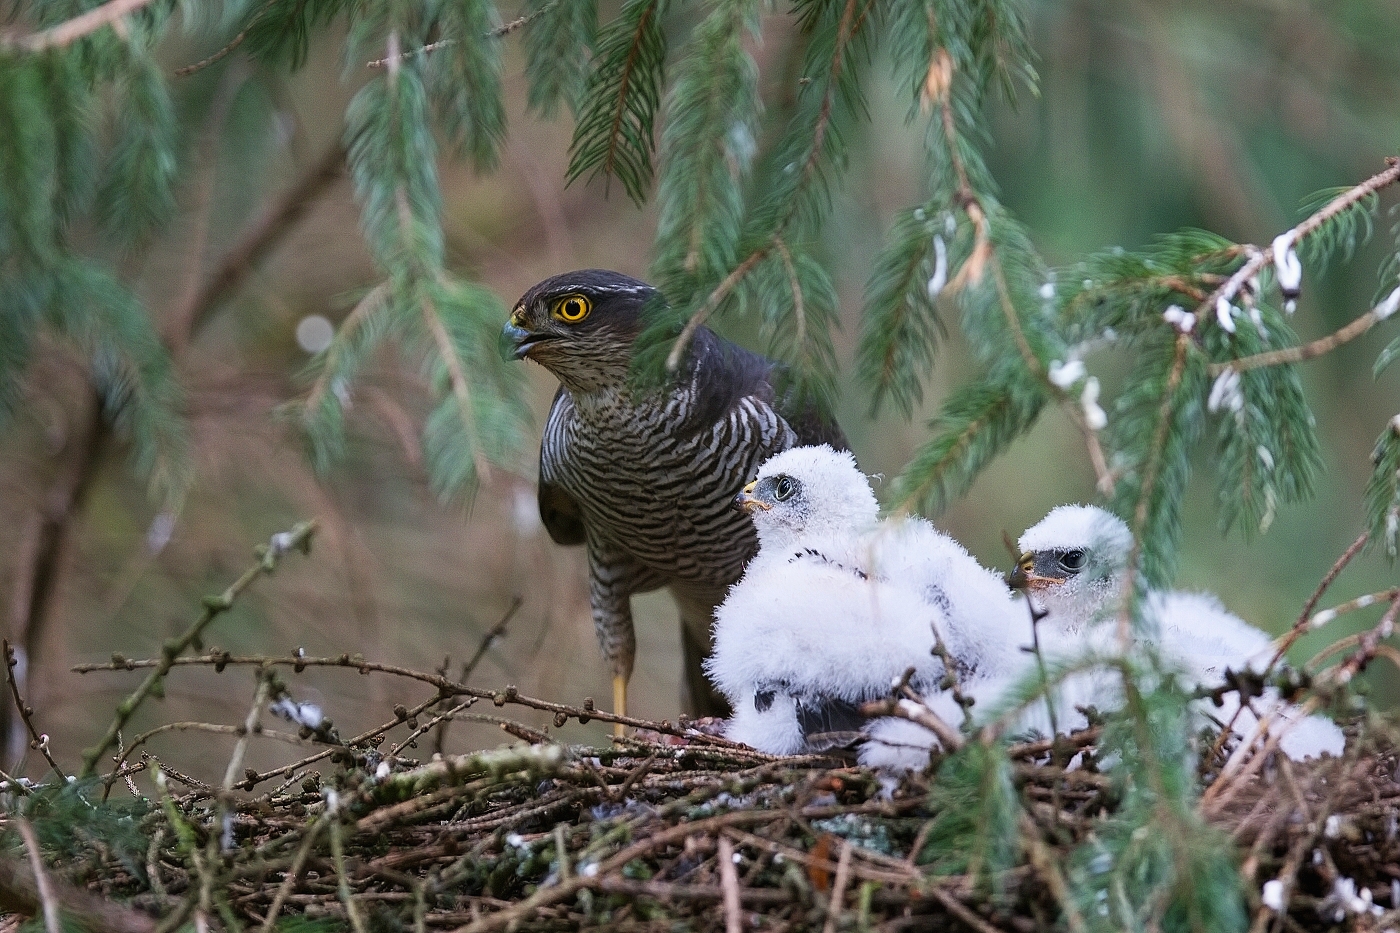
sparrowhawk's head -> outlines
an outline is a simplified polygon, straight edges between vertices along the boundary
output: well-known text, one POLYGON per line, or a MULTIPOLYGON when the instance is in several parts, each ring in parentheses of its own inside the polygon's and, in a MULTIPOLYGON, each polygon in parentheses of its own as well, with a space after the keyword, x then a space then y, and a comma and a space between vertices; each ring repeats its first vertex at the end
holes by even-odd
POLYGON ((1127 525, 1114 515, 1097 506, 1059 506, 1021 536, 1019 543, 1022 553, 1007 582, 1014 588, 1028 591, 1042 608, 1049 610, 1053 623, 1076 631, 1100 617, 1121 593, 1124 571, 1132 546, 1132 537, 1127 525))
POLYGON ((632 343, 643 328, 642 312, 657 290, 641 281, 613 271, 591 269, 575 271, 551 277, 530 288, 515 306, 502 334, 502 353, 515 359, 528 358, 550 370, 570 391, 593 391, 623 382, 628 377, 632 343))

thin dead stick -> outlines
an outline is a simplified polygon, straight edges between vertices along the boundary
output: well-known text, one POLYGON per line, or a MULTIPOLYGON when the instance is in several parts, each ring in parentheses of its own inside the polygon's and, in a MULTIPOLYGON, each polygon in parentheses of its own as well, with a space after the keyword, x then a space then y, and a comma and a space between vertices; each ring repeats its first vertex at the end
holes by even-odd
POLYGON ((980 933, 1003 933, 998 928, 979 917, 952 895, 934 886, 926 892, 962 922, 980 933))
POLYGON ((92 775, 101 756, 116 742, 118 734, 140 705, 165 677, 181 653, 195 643, 213 620, 232 607, 238 596, 260 576, 272 572, 283 555, 294 549, 306 552, 318 524, 313 520, 299 524, 284 536, 274 536, 274 543, 261 553, 259 560, 221 594, 217 596, 206 597, 203 613, 183 634, 163 645, 162 657, 139 687, 117 707, 115 716, 106 733, 97 745, 85 751, 81 775, 92 775))
POLYGON ((723 896, 723 903, 726 927, 726 933, 742 933, 743 929, 739 881, 734 863, 735 857, 734 847, 726 835, 720 835, 718 842, 718 858, 723 896))
POLYGON ((327 819, 329 823, 332 857, 337 880, 338 896, 344 908, 354 933, 367 933, 364 921, 356 905, 345 868, 343 846, 343 830, 333 807, 328 805, 327 819))
MULTIPOLYGON (((772 853, 815 869, 831 872, 839 868, 839 864, 775 841, 733 828, 727 828, 724 833, 739 843, 772 853)), ((916 870, 904 870, 903 864, 891 866, 897 870, 887 871, 862 865, 854 865, 850 870, 858 877, 879 883, 892 884, 907 884, 921 876, 916 870)))
POLYGON ((1343 553, 1324 576, 1306 602, 1290 631, 1283 639, 1266 669, 1266 675, 1278 662, 1307 627, 1314 611, 1326 591, 1350 562, 1363 548, 1369 537, 1369 532, 1363 532, 1343 553))
POLYGON ((963 737, 959 734, 930 708, 925 705, 906 698, 891 699, 866 703, 861 706, 861 714, 865 716, 890 716, 907 720, 922 726, 935 734, 946 751, 955 751, 964 745, 963 737))
POLYGON ((1353 599, 1317 613, 1308 620, 1307 628, 1315 630, 1329 624, 1341 615, 1369 607, 1381 603, 1390 602, 1400 595, 1400 586, 1362 595, 1353 599))
POLYGON ((843 902, 846 890, 850 881, 852 848, 850 840, 843 840, 836 871, 826 922, 822 933, 835 933, 843 910, 843 902))
POLYGON ((208 57, 198 62, 175 69, 174 74, 178 77, 184 77, 198 72, 216 63, 238 48, 245 40, 252 27, 271 6, 275 0, 266 0, 262 6, 247 21, 244 27, 230 42, 208 57))
POLYGON ((120 31, 125 31, 120 23, 121 19, 147 5, 152 0, 110 0, 104 4, 43 31, 14 38, 0 38, 0 48, 9 47, 35 53, 67 46, 107 25, 111 25, 120 31))
POLYGON ((467 681, 491 646, 503 635, 507 626, 517 613, 523 604, 523 597, 517 594, 512 597, 512 602, 501 618, 482 639, 472 657, 464 666, 459 681, 463 683, 467 681))
POLYGON ((1378 305, 1331 334, 1303 345, 1278 349, 1228 361, 1210 364, 1207 370, 1211 376, 1217 376, 1229 369, 1238 372, 1263 367, 1300 362, 1323 355, 1346 343, 1363 335, 1377 324, 1392 316, 1400 303, 1400 286, 1378 305))
MULTIPOLYGON (((132 772, 123 772, 123 767, 128 761, 132 753, 151 739, 163 733, 175 731, 193 731, 224 735, 242 735, 241 727, 237 726, 196 721, 180 721, 161 725, 137 736, 130 747, 123 749, 119 746, 117 759, 113 771, 103 779, 108 791, 118 779, 132 772)), ((297 735, 264 728, 260 728, 256 733, 259 737, 300 745, 310 744, 297 735)), ((133 796, 140 796, 137 792, 133 791, 133 796)))
POLYGON ((10 689, 11 695, 21 719, 31 736, 31 746, 40 751, 55 773, 62 779, 67 776, 53 757, 49 747, 49 738, 47 734, 40 734, 32 721, 32 710, 22 698, 14 672, 16 661, 14 650, 7 639, 2 641, 6 667, 6 676, 10 689))
POLYGON ((1026 841, 1032 866, 1042 877, 1064 914, 1070 933, 1084 933, 1087 929, 1083 918, 1075 904, 1067 882, 1056 858, 1041 838, 1040 831, 1028 814, 1022 811, 1019 820, 1022 837, 1026 841))
POLYGON ((301 872, 319 834, 327 821, 323 819, 316 819, 309 825, 305 836, 279 886, 262 924, 259 929, 260 933, 271 933, 280 910, 300 878, 301 872))
POLYGON ((260 673, 254 699, 250 707, 242 727, 238 732, 239 737, 226 769, 221 788, 226 795, 232 791, 235 779, 246 755, 249 738, 258 731, 260 714, 269 697, 272 683, 272 674, 270 669, 266 669, 260 673))
POLYGON ((44 919, 46 933, 62 933, 58 904, 50 884, 43 862, 38 840, 28 820, 23 815, 15 815, 14 823, 23 841, 34 877, 44 919))
POLYGON ((337 141, 328 147, 319 160, 311 165, 287 190, 270 203, 246 228, 236 245, 229 250, 198 291, 171 316, 177 321, 188 321, 188 333, 196 337, 211 319, 223 300, 232 293, 282 239, 283 235, 297 223, 315 202, 343 173, 345 165, 345 148, 337 141))
MULTIPOLYGON (((1394 633, 1396 623, 1400 616, 1400 588, 1388 593, 1390 604, 1374 628, 1343 640, 1337 644, 1358 645, 1358 650, 1345 661, 1327 671, 1327 676, 1338 685, 1347 684, 1376 655, 1381 641, 1394 633)), ((1335 645, 1323 650, 1309 664, 1321 657, 1335 653, 1335 645)))
MULTIPOLYGON (((490 30, 483 34, 483 38, 499 38, 521 29, 559 4, 560 0, 555 0, 527 14, 523 15, 490 30)), ((457 44, 457 39, 449 38, 427 44, 419 48, 398 53, 396 61, 401 62, 416 56, 429 54, 441 48, 457 44)), ((390 56, 381 59, 370 61, 365 65, 369 68, 387 67, 391 60, 390 56)))
MULTIPOLYGON (((760 760, 773 761, 786 757, 763 754, 717 736, 709 736, 674 725, 667 721, 658 722, 615 714, 594 708, 587 697, 582 707, 548 701, 520 694, 514 686, 508 685, 500 692, 466 686, 441 675, 423 672, 400 666, 368 661, 357 655, 344 654, 337 657, 309 658, 265 656, 233 656, 220 653, 194 657, 177 657, 167 663, 172 667, 190 665, 218 667, 268 664, 298 669, 306 667, 341 667, 355 669, 362 673, 375 672, 416 680, 434 687, 447 696, 460 695, 492 700, 498 706, 513 704, 560 714, 584 722, 595 720, 635 727, 687 738, 691 743, 745 751, 760 760)), ((84 673, 159 668, 168 662, 164 659, 123 660, 75 665, 70 669, 76 673, 84 673)), ((428 701, 427 707, 439 701, 440 697, 428 701)))

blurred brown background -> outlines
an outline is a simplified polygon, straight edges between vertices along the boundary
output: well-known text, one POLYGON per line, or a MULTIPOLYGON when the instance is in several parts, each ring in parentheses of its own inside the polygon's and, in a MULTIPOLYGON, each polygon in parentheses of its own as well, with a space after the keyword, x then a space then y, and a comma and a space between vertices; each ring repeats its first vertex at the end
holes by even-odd
MULTIPOLYGON (((295 556, 215 624, 207 643, 243 653, 350 653, 425 670, 465 660, 518 593, 524 605, 472 679, 567 703, 610 694, 588 615, 583 551, 552 546, 534 512, 534 452, 555 381, 539 367, 529 369, 536 428, 521 462, 496 469, 470 502, 437 500, 428 485, 417 440, 428 397, 420 374, 390 352, 351 390, 350 455, 325 478, 312 474, 297 435, 274 411, 306 390, 296 327, 309 314, 340 320, 377 275, 362 244, 349 181, 329 185, 179 356, 195 441, 198 481, 171 529, 132 477, 119 444, 100 461, 72 515, 39 626, 30 638, 28 698, 61 763, 72 766, 140 674, 70 674, 69 666, 110 656, 149 657, 196 616, 201 595, 220 591, 251 561, 250 546, 312 515, 324 524, 309 561, 295 556)), ((1297 220, 1300 200, 1322 187, 1360 182, 1400 148, 1400 3, 1266 0, 1224 4, 1087 1, 1031 3, 1042 85, 997 113, 990 158, 1007 201, 1055 265, 1115 244, 1130 248, 1180 226, 1203 226, 1237 240, 1264 243, 1297 220)), ((119 259, 123 271, 163 321, 244 232, 251 218, 332 146, 361 71, 341 67, 338 42, 314 48, 308 66, 287 79, 234 60, 180 84, 191 144, 179 222, 146 255, 119 259), (279 145, 252 154, 208 142, 219 121, 274 119, 279 145)), ((1209 469, 1198 476, 1189 512, 1180 586, 1216 590, 1230 608, 1272 632, 1288 627, 1319 578, 1362 529, 1362 497, 1373 441, 1400 406, 1400 365, 1374 381, 1369 369, 1394 324, 1304 368, 1326 450, 1326 474, 1312 503, 1281 510, 1268 533, 1251 541, 1217 533, 1209 469)), ((506 74, 511 126, 498 171, 484 176, 444 159, 442 170, 449 249, 455 269, 485 281, 508 306, 531 284, 555 272, 596 265, 645 276, 655 215, 598 186, 563 185, 571 123, 526 116, 519 47, 507 40, 506 74)), ((25 406, 0 442, 0 593, 12 627, 45 509, 55 509, 83 430, 81 361, 51 347, 31 372, 25 406)), ((842 294, 841 360, 848 365, 870 262, 895 211, 922 198, 920 141, 878 60, 872 69, 870 127, 858 140, 827 233, 831 267, 842 294)), ((1054 409, 938 523, 992 567, 1009 567, 1001 534, 1016 535, 1057 503, 1092 499, 1092 476, 1072 425, 1054 409)), ((948 388, 971 373, 953 319, 919 417, 870 419, 868 397, 848 378, 838 413, 865 470, 891 476, 909 459, 948 388)), ((1305 340, 1332 331, 1370 306, 1395 219, 1387 191, 1374 238, 1349 262, 1307 272, 1295 326, 1305 340)), ((427 688, 334 669, 288 677, 301 698, 319 699, 344 734, 387 720, 393 703, 425 700, 427 688)), ((164 700, 146 704, 127 734, 173 719, 241 722, 254 691, 251 672, 179 669, 164 700)), ((676 613, 666 594, 641 597, 634 712, 657 719, 678 713, 676 613)), ((200 775, 221 771, 227 744, 178 734, 157 741, 156 752, 200 775)), ((1323 605, 1397 583, 1397 570, 1370 552, 1344 574, 1323 605)), ((1299 645, 1298 661, 1327 641, 1375 621, 1376 610, 1347 617, 1299 645)), ((454 725, 449 750, 506 740, 490 725, 454 725)), ((758 53, 761 66, 782 53, 789 18, 775 14, 758 53)), ((1088 360, 1111 399, 1119 360, 1102 351, 1088 360)), ((1382 702, 1395 702, 1395 672, 1377 668, 1369 675, 1382 702)), ((171 46, 164 55, 171 68, 204 57, 209 49, 171 46)), ((286 748, 255 747, 252 766, 288 759, 286 748)), ((511 715, 542 729, 549 719, 517 707, 511 715)), ((570 739, 602 738, 602 728, 571 726, 570 739)))

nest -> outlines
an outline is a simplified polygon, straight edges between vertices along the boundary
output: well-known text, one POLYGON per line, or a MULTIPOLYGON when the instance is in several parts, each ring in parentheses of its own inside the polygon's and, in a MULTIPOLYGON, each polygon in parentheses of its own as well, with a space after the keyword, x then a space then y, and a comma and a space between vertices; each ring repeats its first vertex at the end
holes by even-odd
MULTIPOLYGON (((538 741, 418 762, 396 752, 465 708, 482 702, 552 709, 560 720, 619 719, 603 712, 535 700, 510 689, 451 699, 442 675, 402 671, 355 658, 240 658, 216 652, 181 663, 259 666, 261 688, 239 745, 260 728, 257 711, 282 691, 276 669, 314 665, 393 671, 440 686, 417 710, 399 709, 382 727, 344 741, 303 723, 302 738, 325 746, 315 754, 267 772, 239 771, 237 750, 224 787, 203 783, 136 747, 124 750, 104 777, 29 787, 27 822, 72 838, 43 845, 51 899, 94 929, 174 930, 190 921, 232 929, 285 927, 297 917, 355 930, 552 930, 925 929, 1026 930, 1090 927, 1069 893, 1068 856, 1115 812, 1119 795, 1112 774, 1096 769, 1097 727, 1059 740, 1013 745, 1008 751, 1020 808, 1016 865, 994 873, 973 858, 959 869, 928 863, 929 838, 941 813, 930 790, 940 772, 910 776, 892 790, 870 772, 825 758, 772 757, 671 723, 628 720, 639 731, 604 748, 565 747, 501 716, 504 729, 538 741), (128 840, 102 839, 84 808, 139 830, 128 840), (139 774, 159 790, 143 794, 132 780, 139 774)), ((1233 841, 1258 928, 1331 929, 1339 922, 1377 930, 1400 920, 1397 755, 1353 736, 1347 757, 1300 764, 1272 755, 1222 778, 1223 751, 1210 764, 1198 813, 1233 841)), ((43 900, 16 867, 0 885, 10 910, 39 909, 43 900)), ((157 667, 163 662, 115 660, 107 668, 157 667)))
MULTIPOLYGON (((59 779, 37 784, 4 776, 10 857, 0 859, 0 907, 18 917, 43 915, 51 933, 64 912, 92 930, 167 933, 193 922, 197 930, 293 929, 305 924, 368 931, 647 930, 977 930, 1103 929, 1116 914, 1087 892, 1124 901, 1141 929, 1189 928, 1151 871, 1086 887, 1084 853, 1104 844, 1128 807, 1121 767, 1099 761, 1103 728, 1008 747, 975 741, 895 785, 839 759, 769 756, 681 724, 641 720, 466 684, 472 664, 456 679, 353 657, 240 657, 218 650, 182 657, 246 586, 309 536, 311 525, 259 552, 259 562, 221 596, 208 598, 199 619, 157 658, 81 666, 78 671, 146 671, 99 744, 85 753, 84 775, 66 776, 10 677, 12 697, 39 751, 59 779), (174 722, 121 742, 132 715, 177 666, 256 669, 257 693, 241 726, 174 722), (396 707, 380 726, 343 738, 316 708, 294 702, 282 676, 313 667, 408 678, 428 691, 418 705, 396 707), (221 783, 202 782, 178 761, 154 758, 148 740, 180 727, 237 737, 221 783), (463 755, 412 757, 418 741, 456 718, 495 722, 520 744, 463 755), (628 726, 633 732, 604 748, 568 747, 506 715, 513 706, 549 712, 556 727, 599 720, 628 726), (244 767, 249 740, 272 732, 262 722, 269 709, 297 723, 300 734, 281 737, 311 747, 312 754, 262 772, 244 767), (986 826, 977 808, 997 791, 1010 803, 986 826), (977 754, 996 759, 996 789, 976 769, 977 754), (1152 892, 1136 904, 1126 887, 1139 881, 1152 892), (948 790, 962 779, 965 805, 948 790)), ((1186 825, 1196 834, 1158 847, 1209 845, 1194 863, 1224 869, 1170 882, 1227 891, 1238 922, 1255 930, 1389 929, 1400 924, 1400 759, 1387 731, 1360 720, 1351 724, 1344 757, 1299 764, 1263 747, 1236 749, 1210 742, 1186 793, 1187 809, 1130 827, 1129 843, 1146 849, 1186 825)), ((1359 668, 1376 646, 1367 642, 1347 663, 1359 668)))

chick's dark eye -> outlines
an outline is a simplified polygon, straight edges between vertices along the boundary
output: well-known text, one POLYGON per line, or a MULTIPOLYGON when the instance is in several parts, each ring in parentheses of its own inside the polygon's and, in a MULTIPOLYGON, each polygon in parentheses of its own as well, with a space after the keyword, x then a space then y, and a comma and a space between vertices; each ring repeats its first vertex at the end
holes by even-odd
POLYGON ((1086 561, 1086 556, 1084 551, 1080 550, 1070 550, 1061 555, 1059 561, 1062 567, 1066 570, 1072 572, 1078 572, 1084 568, 1086 561))
POLYGON ((786 476, 780 476, 777 480, 774 487, 774 497, 779 501, 784 501, 790 498, 795 490, 795 486, 792 480, 786 476))

